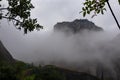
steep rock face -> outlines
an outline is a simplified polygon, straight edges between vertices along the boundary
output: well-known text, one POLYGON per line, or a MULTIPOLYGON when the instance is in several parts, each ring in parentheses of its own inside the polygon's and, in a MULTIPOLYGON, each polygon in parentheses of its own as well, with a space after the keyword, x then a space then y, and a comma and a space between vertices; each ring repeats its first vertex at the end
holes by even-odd
POLYGON ((72 22, 64 22, 58 23, 54 26, 54 30, 57 31, 61 31, 69 33, 72 33, 70 32, 76 33, 80 32, 84 30, 95 31, 102 31, 103 29, 97 26, 92 22, 91 22, 86 19, 79 19, 81 20, 77 19, 72 22))
POLYGON ((0 40, 0 61, 4 61, 13 62, 14 60, 10 53, 8 51, 4 46, 0 40))

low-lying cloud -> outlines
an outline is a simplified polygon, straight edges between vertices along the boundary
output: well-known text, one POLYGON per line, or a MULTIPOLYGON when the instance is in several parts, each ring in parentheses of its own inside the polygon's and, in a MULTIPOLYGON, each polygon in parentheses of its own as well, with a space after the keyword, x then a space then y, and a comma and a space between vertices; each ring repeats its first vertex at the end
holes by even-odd
MULTIPOLYGON (((5 45, 7 48, 11 53, 15 59, 21 60, 25 62, 33 63, 37 65, 39 64, 44 65, 48 65, 48 64, 52 65, 56 65, 61 67, 65 67, 65 68, 77 70, 87 72, 91 72, 92 70, 92 74, 95 74, 95 69, 96 71, 97 66, 103 66, 111 70, 112 74, 114 71, 114 63, 119 63, 119 59, 120 55, 119 53, 120 51, 120 47, 119 42, 120 38, 119 34, 117 37, 115 34, 115 32, 107 32, 105 31, 95 32, 87 31, 88 30, 75 34, 70 34, 70 35, 62 33, 63 32, 57 32, 51 31, 43 32, 39 34, 28 34, 23 37, 24 36, 20 36, 16 37, 16 34, 11 35, 15 37, 6 39, 6 41, 3 39, 3 43, 7 42, 8 40, 9 44, 9 45, 6 43, 8 45, 5 45)), ((7 35, 8 34, 4 34, 3 38, 7 35)), ((3 30, 0 31, 4 31, 4 28, 3 30)))
POLYGON ((119 51, 119 46, 113 46, 117 44, 112 44, 112 40, 114 37, 114 36, 106 32, 92 32, 84 31, 82 32, 77 34, 69 35, 65 35, 64 33, 52 32, 47 33, 42 36, 38 36, 37 38, 33 38, 33 39, 28 41, 26 40, 23 45, 25 45, 25 49, 23 50, 19 49, 23 52, 17 56, 17 54, 15 54, 15 57, 22 60, 26 62, 33 62, 39 64, 51 64, 64 63, 64 62, 68 64, 74 63, 79 64, 83 63, 87 61, 91 61, 98 60, 102 62, 106 62, 109 58, 116 54, 115 53, 114 49, 118 49, 117 51, 119 51), (115 47, 117 48, 114 48, 115 47))

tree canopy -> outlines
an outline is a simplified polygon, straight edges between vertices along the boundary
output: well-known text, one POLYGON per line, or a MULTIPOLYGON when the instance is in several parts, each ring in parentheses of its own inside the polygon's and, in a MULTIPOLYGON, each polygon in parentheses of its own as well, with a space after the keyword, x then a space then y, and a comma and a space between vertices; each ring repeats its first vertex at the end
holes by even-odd
MULTIPOLYGON (((86 0, 83 4, 85 5, 82 7, 82 11, 79 13, 83 13, 84 18, 86 15, 87 14, 91 14, 89 13, 94 12, 93 16, 91 17, 97 16, 95 15, 102 13, 100 14, 104 14, 104 11, 106 11, 105 4, 106 6, 106 2, 115 20, 117 25, 119 28, 120 30, 120 26, 118 21, 117 18, 116 18, 114 13, 110 5, 109 0, 86 0)), ((120 4, 120 0, 118 0, 119 5, 120 4)))
MULTIPOLYGON (((34 7, 32 3, 31 4, 31 0, 5 0, 9 3, 6 4, 9 6, 5 7, 0 3, 0 19, 2 20, 4 18, 8 20, 14 24, 16 28, 20 30, 23 29, 25 34, 29 31, 31 32, 31 31, 35 30, 39 30, 43 28, 43 26, 39 25, 37 21, 37 19, 32 19, 31 16, 31 9, 35 8, 34 7)), ((0 0, 1 3, 2 0, 0 0)))
MULTIPOLYGON (((86 0, 83 4, 85 5, 82 7, 82 11, 80 12, 82 12, 84 17, 87 15, 85 14, 91 14, 89 13, 94 12, 94 15, 91 17, 97 16, 95 15, 102 13, 100 14, 104 14, 104 10, 105 12, 106 10, 105 6, 106 4, 109 0, 86 0)), ((120 0, 118 0, 118 1, 120 5, 120 0)))

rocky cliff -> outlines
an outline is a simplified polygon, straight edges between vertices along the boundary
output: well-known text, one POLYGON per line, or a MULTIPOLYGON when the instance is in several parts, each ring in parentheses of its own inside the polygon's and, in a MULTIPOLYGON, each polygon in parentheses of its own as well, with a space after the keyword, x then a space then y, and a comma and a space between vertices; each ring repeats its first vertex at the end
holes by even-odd
POLYGON ((72 33, 70 32, 76 33, 80 32, 84 30, 93 31, 102 31, 103 29, 97 26, 92 22, 87 20, 88 19, 77 19, 71 22, 62 22, 58 23, 54 26, 54 30, 57 31, 61 31, 69 33, 72 33))
POLYGON ((4 61, 13 62, 14 60, 10 53, 8 51, 4 46, 0 40, 0 61, 4 61))

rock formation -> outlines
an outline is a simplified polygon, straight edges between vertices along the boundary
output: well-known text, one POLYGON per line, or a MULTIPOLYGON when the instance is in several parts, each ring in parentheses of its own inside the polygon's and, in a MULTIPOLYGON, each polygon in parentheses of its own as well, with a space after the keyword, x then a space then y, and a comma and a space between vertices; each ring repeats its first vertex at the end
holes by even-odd
POLYGON ((10 53, 8 51, 4 46, 0 40, 0 61, 2 61, 13 62, 14 60, 10 53))
POLYGON ((79 19, 81 20, 77 19, 72 22, 63 22, 57 23, 54 27, 55 32, 56 31, 60 31, 68 33, 72 33, 70 32, 75 33, 76 33, 80 32, 84 30, 93 31, 102 31, 103 29, 97 26, 92 22, 87 20, 88 19, 79 19))

